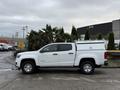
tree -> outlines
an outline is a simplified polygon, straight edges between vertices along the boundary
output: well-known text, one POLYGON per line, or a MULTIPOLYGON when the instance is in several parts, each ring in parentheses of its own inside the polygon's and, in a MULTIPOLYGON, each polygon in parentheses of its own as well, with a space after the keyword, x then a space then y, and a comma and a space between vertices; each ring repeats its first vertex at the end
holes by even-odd
POLYGON ((78 40, 78 38, 77 29, 73 26, 72 25, 71 37, 72 41, 78 40))
POLYGON ((48 25, 47 23, 46 28, 41 29, 46 33, 44 34, 48 37, 45 37, 49 40, 49 44, 50 43, 54 42, 53 37, 53 32, 54 32, 51 26, 52 25, 48 25))
POLYGON ((39 48, 40 48, 49 43, 50 43, 49 39, 46 35, 46 33, 41 30, 39 30, 38 34, 39 32, 39 48))
POLYGON ((39 47, 39 37, 38 39, 39 34, 37 32, 32 30, 30 33, 31 34, 27 37, 28 43, 28 50, 37 50, 39 47))
POLYGON ((119 51, 120 49, 120 41, 119 43, 119 51))
POLYGON ((109 34, 108 39, 108 48, 106 49, 111 50, 115 50, 114 37, 114 33, 113 32, 109 34))
POLYGON ((97 38, 98 40, 102 40, 103 39, 102 34, 98 34, 97 38))
POLYGON ((67 33, 64 33, 64 38, 66 42, 71 42, 72 40, 71 39, 71 35, 67 33))
POLYGON ((33 31, 33 29, 27 37, 28 43, 28 50, 37 50, 44 46, 45 45, 49 43, 50 43, 49 37, 47 37, 46 33, 41 30, 38 31, 40 32, 33 31))
POLYGON ((64 28, 62 28, 64 27, 60 28, 60 34, 63 35, 64 33, 64 28))
POLYGON ((68 41, 66 42, 71 42, 71 36, 69 34, 65 33, 64 32, 64 28, 60 28, 54 27, 52 29, 51 25, 46 25, 46 27, 41 30, 37 31, 39 32, 32 30, 28 36, 27 35, 28 46, 28 50, 37 50, 47 44, 54 42, 63 42, 68 41))
POLYGON ((63 27, 61 28, 56 30, 56 42, 65 42, 64 32, 64 28, 63 27))
POLYGON ((89 30, 87 30, 85 34, 85 36, 84 40, 89 40, 90 38, 89 30))

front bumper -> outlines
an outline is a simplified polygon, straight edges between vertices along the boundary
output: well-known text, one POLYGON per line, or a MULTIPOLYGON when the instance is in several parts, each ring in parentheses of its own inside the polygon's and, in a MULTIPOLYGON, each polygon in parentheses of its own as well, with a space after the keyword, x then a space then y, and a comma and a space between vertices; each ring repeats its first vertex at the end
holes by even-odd
POLYGON ((20 70, 20 67, 17 66, 17 62, 15 62, 14 69, 16 70, 20 70))

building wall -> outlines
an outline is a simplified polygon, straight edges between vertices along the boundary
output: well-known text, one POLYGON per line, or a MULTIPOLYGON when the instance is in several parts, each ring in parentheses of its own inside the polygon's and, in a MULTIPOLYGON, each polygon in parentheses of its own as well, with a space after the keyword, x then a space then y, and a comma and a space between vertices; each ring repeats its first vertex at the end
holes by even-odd
POLYGON ((92 38, 93 36, 93 38, 97 36, 98 34, 102 34, 103 36, 107 36, 111 31, 112 33, 112 22, 108 22, 108 23, 97 24, 84 27, 81 27, 77 29, 78 33, 81 35, 85 34, 85 33, 88 29, 92 38))
POLYGON ((114 34, 114 38, 117 40, 120 40, 120 20, 114 20, 112 23, 112 29, 114 34))
POLYGON ((15 41, 13 39, 6 37, 0 37, 0 43, 4 43, 12 45, 15 45, 15 41))

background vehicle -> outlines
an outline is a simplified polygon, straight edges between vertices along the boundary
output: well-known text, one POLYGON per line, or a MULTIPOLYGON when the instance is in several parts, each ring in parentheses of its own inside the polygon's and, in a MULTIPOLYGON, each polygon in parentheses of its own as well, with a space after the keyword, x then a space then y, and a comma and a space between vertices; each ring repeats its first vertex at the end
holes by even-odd
POLYGON ((13 50, 13 46, 10 45, 5 43, 0 43, 0 50, 3 51, 8 51, 13 50))
POLYGON ((98 67, 99 67, 107 62, 107 53, 105 49, 105 45, 104 41, 79 41, 81 42, 71 43, 55 43, 49 44, 43 47, 39 50, 38 51, 26 52, 21 53, 17 54, 16 61, 16 66, 20 69, 22 69, 23 73, 31 73, 35 72, 37 68, 47 67, 75 67, 80 68, 80 71, 85 74, 92 74, 97 66, 98 67))
POLYGON ((3 49, 3 45, 0 45, 0 51, 3 51, 4 47, 3 49))

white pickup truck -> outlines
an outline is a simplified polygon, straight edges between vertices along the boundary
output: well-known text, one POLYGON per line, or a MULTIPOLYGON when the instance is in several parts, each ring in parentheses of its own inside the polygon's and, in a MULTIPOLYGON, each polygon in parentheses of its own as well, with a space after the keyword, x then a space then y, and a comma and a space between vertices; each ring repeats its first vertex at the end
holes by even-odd
POLYGON ((95 40, 97 41, 81 41, 74 43, 52 43, 47 45, 36 51, 27 52, 19 53, 17 54, 16 59, 16 66, 20 69, 21 69, 23 73, 29 74, 34 72, 39 68, 43 68, 47 67, 51 68, 57 67, 61 68, 62 67, 74 67, 80 68, 80 71, 85 74, 92 74, 94 71, 96 67, 100 67, 102 65, 107 63, 107 59, 108 55, 107 51, 105 49, 105 42, 103 41, 99 41, 95 40))

